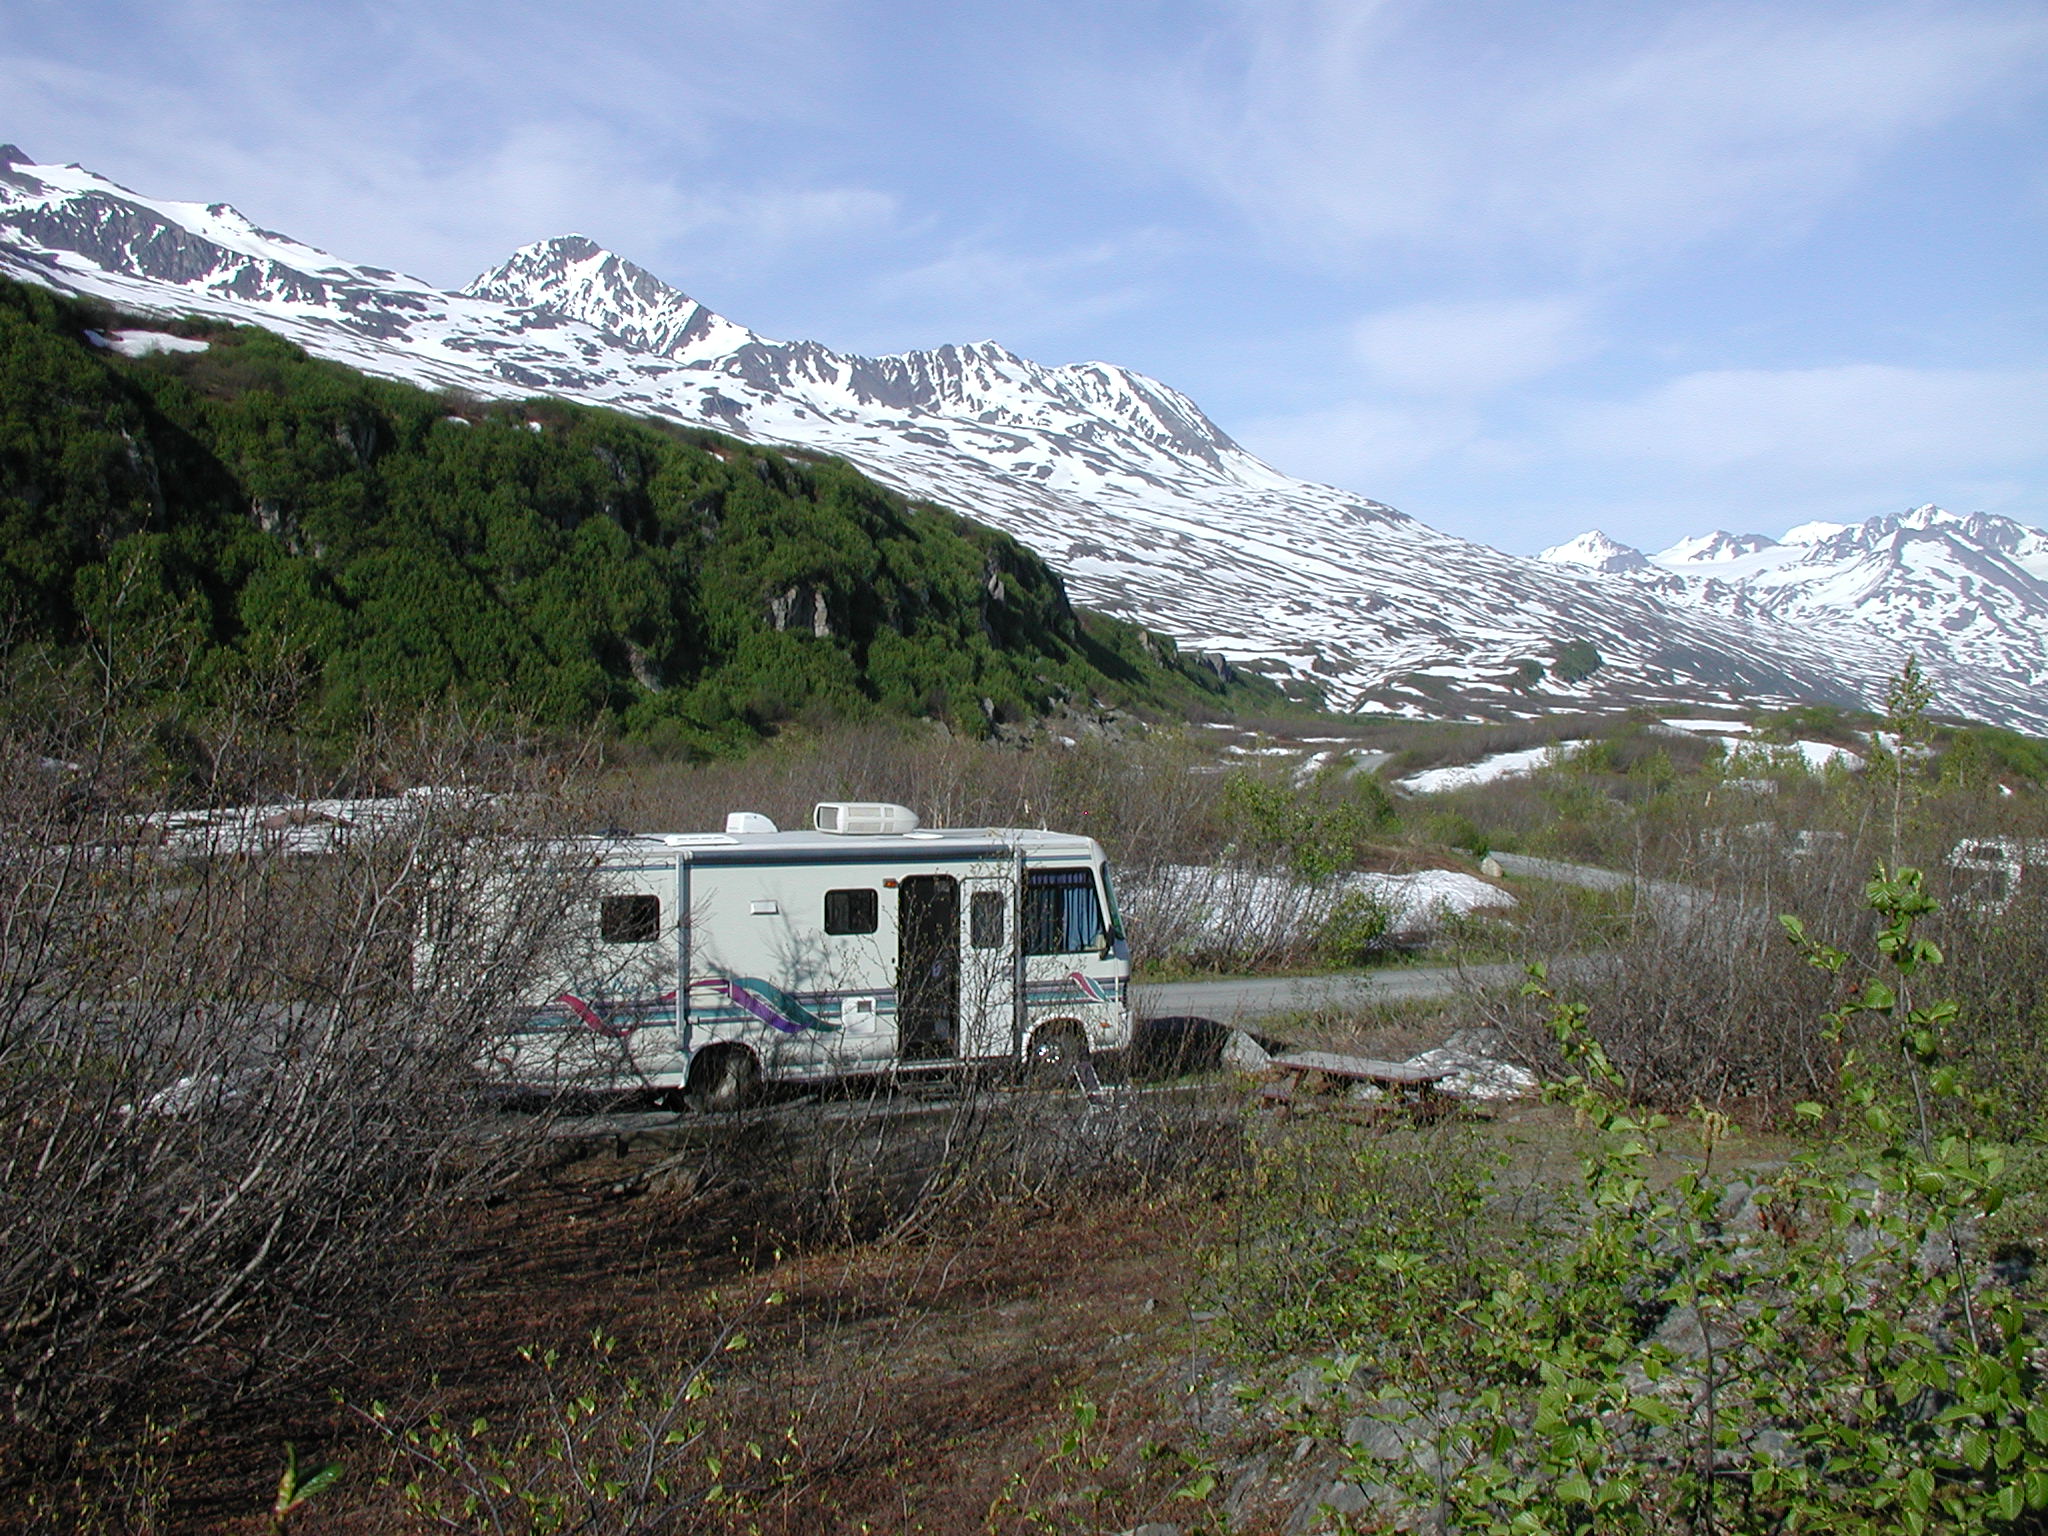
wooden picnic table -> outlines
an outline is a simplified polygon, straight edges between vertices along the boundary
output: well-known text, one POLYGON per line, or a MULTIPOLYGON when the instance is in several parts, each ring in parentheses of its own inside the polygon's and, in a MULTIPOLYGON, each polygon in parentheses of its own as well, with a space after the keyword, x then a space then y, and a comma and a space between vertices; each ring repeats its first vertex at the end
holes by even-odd
POLYGON ((1262 1096, 1278 1105, 1282 1113, 1315 1097, 1304 1092, 1305 1080, 1318 1075, 1343 1082, 1368 1084, 1382 1090, 1384 1097, 1376 1101, 1345 1101, 1346 1105, 1376 1113, 1394 1109, 1421 1121, 1438 1118, 1450 1112, 1455 1104, 1437 1090, 1451 1072, 1328 1052, 1304 1051, 1272 1057, 1268 1065, 1278 1076, 1262 1090, 1262 1096))

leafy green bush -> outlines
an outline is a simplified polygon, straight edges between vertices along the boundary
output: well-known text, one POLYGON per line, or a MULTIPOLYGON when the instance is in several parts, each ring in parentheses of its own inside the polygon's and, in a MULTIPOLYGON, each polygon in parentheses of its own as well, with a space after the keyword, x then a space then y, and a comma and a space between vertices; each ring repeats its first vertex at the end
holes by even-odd
POLYGON ((1422 831, 1429 840, 1446 847, 1462 850, 1482 859, 1492 850, 1491 838, 1468 815, 1454 811, 1440 811, 1431 813, 1424 821, 1422 831))
POLYGON ((1370 774, 1348 774, 1340 769, 1299 786, 1240 770, 1227 777, 1220 807, 1225 833, 1243 855, 1274 857, 1304 881, 1319 882, 1355 864, 1363 841, 1394 823, 1397 814, 1384 787, 1370 774))
MULTIPOLYGON (((2020 1183, 2024 1160, 1968 1131, 1964 1080, 1941 1051, 1956 1005, 1922 995, 1941 953, 1919 930, 1935 912, 1918 870, 1901 869, 1867 888, 1878 923, 1875 963, 1827 1023, 1843 1054, 1836 1099, 1801 1108, 1829 1136, 1764 1183, 1720 1171, 1727 1120, 1705 1113, 1686 1129, 1697 1148, 1675 1180, 1659 1169, 1677 1150, 1672 1123, 1627 1104, 1622 1076, 1587 1031, 1583 1006, 1557 1005, 1551 1022, 1571 1070, 1550 1092, 1594 1132, 1575 1192, 1540 1209, 1500 1210, 1509 1189, 1470 1158, 1422 1177, 1382 1139, 1361 1144, 1346 1178, 1283 1141, 1257 1170, 1255 1213, 1222 1273, 1252 1303, 1231 1314, 1239 1346, 1261 1351, 1324 1348, 1323 1377, 1346 1390, 1335 1409, 1304 1406, 1301 1426, 1345 1444, 1354 1477, 1415 1514, 1466 1532, 2038 1532, 2048 1521, 2048 1410, 2041 1406, 2048 1309, 1985 1233, 2020 1183), (1351 1414, 1340 1435, 1322 1413, 1351 1414)), ((1857 963, 1785 922, 1805 958, 1830 976, 1847 979, 1857 963)))
POLYGON ((1317 934, 1316 947, 1323 959, 1335 965, 1357 965, 1384 951, 1387 946, 1393 915, 1384 902, 1363 891, 1351 890, 1341 895, 1317 934))
POLYGON ((2048 741, 1989 725, 1958 728, 1945 733, 1940 760, 1940 774, 1945 781, 1965 787, 1980 787, 2001 779, 2011 779, 2034 785, 2048 785, 2048 741))

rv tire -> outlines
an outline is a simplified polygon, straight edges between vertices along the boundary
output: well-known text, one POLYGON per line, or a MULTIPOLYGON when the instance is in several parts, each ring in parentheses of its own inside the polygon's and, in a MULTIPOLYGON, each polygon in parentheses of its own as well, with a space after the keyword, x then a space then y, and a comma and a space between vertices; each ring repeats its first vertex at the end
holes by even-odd
POLYGON ((735 1111, 751 1100, 757 1088, 758 1070, 754 1057, 743 1046, 723 1046, 702 1052, 691 1061, 685 1096, 692 1107, 700 1112, 735 1111))
POLYGON ((1040 1029, 1032 1038, 1028 1046, 1027 1073, 1033 1081, 1049 1084, 1065 1079, 1088 1054, 1085 1040, 1077 1027, 1070 1025, 1050 1025, 1040 1029))

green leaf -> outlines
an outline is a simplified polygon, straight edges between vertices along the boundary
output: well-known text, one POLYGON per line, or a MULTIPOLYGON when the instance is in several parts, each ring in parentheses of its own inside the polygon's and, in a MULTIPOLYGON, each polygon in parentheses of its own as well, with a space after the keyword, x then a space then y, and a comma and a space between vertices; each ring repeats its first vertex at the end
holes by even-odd
POLYGON ((2027 1504, 2030 1509, 2040 1510, 2048 1507, 2048 1470, 2034 1470, 2027 1473, 2025 1486, 2027 1504))
POLYGON ((1916 1467, 1905 1478, 1905 1493, 1909 1508, 1915 1512, 1924 1515, 1931 1501, 1934 1485, 1932 1474, 1925 1467, 1916 1467))

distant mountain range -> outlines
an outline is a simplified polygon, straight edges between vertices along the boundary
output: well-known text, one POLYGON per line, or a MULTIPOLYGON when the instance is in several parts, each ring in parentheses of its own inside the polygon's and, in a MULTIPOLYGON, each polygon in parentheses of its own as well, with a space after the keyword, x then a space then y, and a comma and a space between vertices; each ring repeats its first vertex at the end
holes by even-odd
POLYGON ((844 457, 883 482, 1005 529, 1052 560, 1078 602, 1141 622, 1351 709, 1418 715, 1527 715, 1559 708, 1877 700, 1908 649, 1919 649, 1945 708, 2005 724, 2048 729, 2048 591, 2035 568, 2042 534, 1999 519, 1915 512, 1800 577, 1806 555, 1864 535, 1847 528, 1801 543, 1750 539, 1655 557, 1582 539, 1533 561, 1443 534, 1379 502, 1286 476, 1244 451, 1177 390, 1111 363, 1041 366, 988 341, 876 358, 762 337, 579 235, 532 244, 455 294, 384 268, 350 263, 255 225, 228 206, 146 198, 78 167, 42 165, 0 146, 0 274, 94 297, 142 317, 200 316, 264 326, 312 351, 373 373, 493 398, 554 395, 844 457))
POLYGON ((1945 674, 2004 673, 2040 691, 2048 684, 2048 533, 2000 516, 1954 513, 1930 504, 1852 525, 1808 522, 1779 538, 1718 531, 1685 539, 1653 556, 1618 543, 1596 530, 1542 553, 1543 561, 1591 571, 1679 604, 1744 620, 1790 625, 1851 648, 1883 636, 1945 674))

